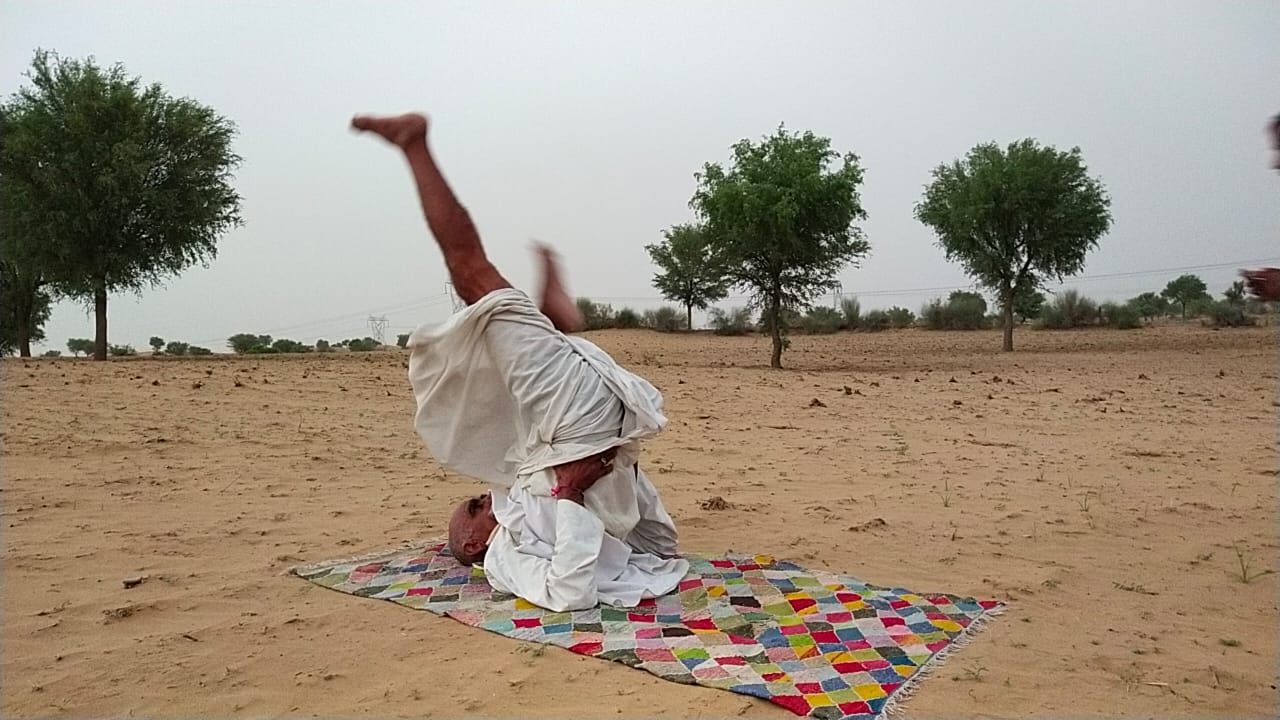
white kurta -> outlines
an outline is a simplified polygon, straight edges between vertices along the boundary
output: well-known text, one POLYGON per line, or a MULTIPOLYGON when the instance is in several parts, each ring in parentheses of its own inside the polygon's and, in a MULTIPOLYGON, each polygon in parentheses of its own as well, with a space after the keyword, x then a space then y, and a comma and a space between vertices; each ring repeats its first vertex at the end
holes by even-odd
POLYGON ((675 530, 654 491, 652 517, 643 522, 643 496, 652 486, 635 467, 641 440, 657 434, 666 424, 660 393, 646 381, 625 370, 591 342, 559 333, 526 295, 510 288, 491 293, 435 328, 421 328, 410 337, 409 376, 418 404, 414 425, 437 460, 449 470, 495 484, 495 515, 504 494, 510 505, 522 508, 529 527, 515 527, 515 512, 499 518, 512 542, 496 537, 486 561, 508 590, 537 603, 525 593, 582 607, 593 592, 603 603, 632 604, 645 594, 670 591, 688 569, 682 561, 631 559, 631 542, 652 534, 663 548, 668 533, 674 549, 675 530), (618 446, 614 473, 598 481, 585 496, 586 513, 551 498, 554 467, 618 446), (565 573, 570 557, 581 561, 595 552, 594 561, 565 573), (581 590, 581 577, 594 577, 593 591, 581 590), (595 525, 599 523, 602 536, 597 542, 595 525), (555 590, 534 591, 538 584, 555 590))

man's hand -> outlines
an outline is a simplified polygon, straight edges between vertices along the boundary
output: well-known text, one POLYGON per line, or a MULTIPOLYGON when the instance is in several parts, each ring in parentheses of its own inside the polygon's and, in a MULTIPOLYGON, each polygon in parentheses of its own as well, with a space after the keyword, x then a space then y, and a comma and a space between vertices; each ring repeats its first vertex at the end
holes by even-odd
POLYGON ((584 494, 600 479, 613 472, 617 448, 612 448, 602 453, 553 468, 557 483, 555 491, 556 497, 573 501, 582 504, 584 494))

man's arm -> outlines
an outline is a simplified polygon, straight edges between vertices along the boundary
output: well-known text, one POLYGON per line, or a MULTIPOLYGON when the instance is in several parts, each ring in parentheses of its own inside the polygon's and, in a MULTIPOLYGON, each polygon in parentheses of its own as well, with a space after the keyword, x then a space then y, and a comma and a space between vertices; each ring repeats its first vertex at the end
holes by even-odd
POLYGON ((584 506, 584 493, 598 480, 611 472, 617 449, 612 448, 606 452, 556 467, 554 471, 557 480, 555 508, 555 545, 550 559, 521 551, 509 531, 501 529, 486 553, 485 569, 493 584, 532 603, 556 612, 592 608, 599 602, 595 574, 605 534, 603 522, 584 506))

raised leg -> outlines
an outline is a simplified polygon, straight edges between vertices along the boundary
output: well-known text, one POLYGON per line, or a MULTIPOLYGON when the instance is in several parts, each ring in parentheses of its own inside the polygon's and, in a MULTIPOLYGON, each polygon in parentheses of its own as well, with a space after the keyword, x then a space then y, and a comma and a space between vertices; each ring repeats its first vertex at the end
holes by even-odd
POLYGON ((559 270, 559 264, 555 253, 547 244, 535 243, 534 250, 538 258, 542 275, 539 299, 541 312, 550 319, 555 327, 563 333, 573 333, 584 329, 585 321, 575 302, 565 289, 559 270))
POLYGON ((375 133, 402 150, 411 168, 427 223, 441 250, 455 290, 465 303, 472 304, 494 290, 511 287, 487 258, 477 232, 468 212, 459 202, 443 177, 430 153, 426 138, 428 123, 425 116, 418 114, 405 114, 391 117, 357 116, 352 120, 352 127, 358 131, 375 133))

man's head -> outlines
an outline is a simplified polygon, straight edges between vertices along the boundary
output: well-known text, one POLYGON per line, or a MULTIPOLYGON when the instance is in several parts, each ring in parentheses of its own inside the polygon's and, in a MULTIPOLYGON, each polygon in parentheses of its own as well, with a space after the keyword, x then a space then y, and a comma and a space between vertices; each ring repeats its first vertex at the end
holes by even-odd
POLYGON ((455 509, 450 517, 448 529, 448 542, 451 553, 461 564, 470 565, 481 561, 487 549, 489 538, 498 523, 492 511, 492 499, 488 492, 462 501, 455 509))

